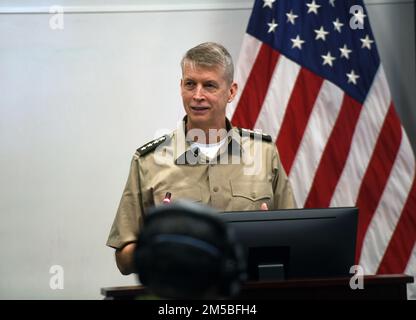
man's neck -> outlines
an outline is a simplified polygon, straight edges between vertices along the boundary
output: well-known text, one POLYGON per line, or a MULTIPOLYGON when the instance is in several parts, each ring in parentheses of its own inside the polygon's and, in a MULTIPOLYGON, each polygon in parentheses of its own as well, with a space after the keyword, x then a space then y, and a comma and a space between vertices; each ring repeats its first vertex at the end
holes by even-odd
POLYGON ((204 126, 204 127, 192 125, 189 121, 186 124, 186 131, 195 143, 196 142, 210 144, 216 143, 224 139, 227 135, 226 123, 225 118, 222 125, 204 126), (191 131, 195 128, 195 132, 191 131), (201 130, 204 134, 200 134, 201 130))

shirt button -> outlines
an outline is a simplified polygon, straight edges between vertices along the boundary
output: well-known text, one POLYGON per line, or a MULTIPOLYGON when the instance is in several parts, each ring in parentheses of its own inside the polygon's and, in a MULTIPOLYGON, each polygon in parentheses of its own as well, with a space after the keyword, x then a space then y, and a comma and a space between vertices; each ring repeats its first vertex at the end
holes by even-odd
POLYGON ((251 195, 252 198, 256 198, 256 193, 254 192, 252 192, 251 195))
POLYGON ((215 192, 218 192, 219 188, 217 186, 213 188, 214 193, 215 192))

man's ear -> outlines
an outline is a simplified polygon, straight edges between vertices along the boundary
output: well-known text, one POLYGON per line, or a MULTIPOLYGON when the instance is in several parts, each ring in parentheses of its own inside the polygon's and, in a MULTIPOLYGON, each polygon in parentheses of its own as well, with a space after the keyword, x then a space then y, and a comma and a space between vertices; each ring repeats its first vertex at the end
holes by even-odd
POLYGON ((232 102, 236 95, 238 90, 238 86, 236 82, 233 82, 231 85, 229 91, 230 89, 230 94, 229 96, 228 103, 232 102))

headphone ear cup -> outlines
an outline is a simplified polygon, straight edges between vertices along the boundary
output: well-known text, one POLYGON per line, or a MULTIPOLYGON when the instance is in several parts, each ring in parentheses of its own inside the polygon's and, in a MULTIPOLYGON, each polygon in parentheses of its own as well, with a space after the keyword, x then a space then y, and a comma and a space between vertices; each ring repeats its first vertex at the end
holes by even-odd
POLYGON ((139 235, 134 255, 134 262, 140 283, 150 288, 155 292, 162 296, 172 297, 177 296, 184 297, 188 296, 194 298, 199 294, 204 294, 205 290, 210 287, 209 295, 215 285, 215 292, 223 297, 234 297, 239 291, 245 270, 245 260, 241 256, 238 246, 230 229, 221 219, 204 207, 185 206, 179 205, 156 208, 145 217, 144 226, 139 235), (193 272, 182 272, 187 268, 193 272), (201 253, 198 259, 196 252, 201 253))

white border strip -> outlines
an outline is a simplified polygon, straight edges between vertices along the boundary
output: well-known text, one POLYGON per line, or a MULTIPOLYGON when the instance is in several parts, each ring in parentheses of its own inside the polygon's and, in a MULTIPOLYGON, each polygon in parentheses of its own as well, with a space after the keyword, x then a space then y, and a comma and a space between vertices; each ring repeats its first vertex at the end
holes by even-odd
POLYGON ((62 7, 65 13, 118 13, 141 12, 163 12, 186 11, 202 11, 225 10, 231 10, 252 9, 253 3, 245 1, 231 4, 223 3, 225 4, 218 3, 208 4, 210 3, 202 4, 179 4, 137 5, 121 5, 85 6, 76 6, 56 5, 36 7, 35 6, 29 7, 0 7, 0 14, 49 14, 50 7, 57 6, 62 7))
MULTIPOLYGON (((50 8, 54 6, 58 6, 62 7, 65 13, 118 13, 141 12, 161 12, 184 11, 202 11, 225 10, 251 10, 254 4, 254 0, 242 1, 235 3, 219 3, 187 4, 167 4, 145 5, 113 5, 93 6, 89 5, 81 6, 72 6, 53 4, 49 6, 0 6, 0 14, 49 14, 50 8)), ((365 5, 382 5, 389 4, 393 5, 404 4, 414 4, 413 0, 403 0, 399 1, 385 0, 366 0, 365 5)))

